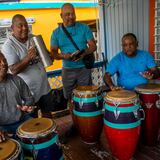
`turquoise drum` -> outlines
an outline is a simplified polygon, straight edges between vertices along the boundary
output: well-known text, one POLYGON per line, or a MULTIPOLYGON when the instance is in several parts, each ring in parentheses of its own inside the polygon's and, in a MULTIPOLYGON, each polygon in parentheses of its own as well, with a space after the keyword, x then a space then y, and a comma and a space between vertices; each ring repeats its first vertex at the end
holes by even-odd
POLYGON ((24 155, 24 160, 62 160, 64 159, 62 149, 58 140, 58 135, 56 131, 56 126, 55 122, 51 119, 47 118, 34 118, 36 119, 31 119, 25 122, 22 125, 21 124, 17 130, 17 134, 20 140, 20 143, 22 147, 24 155))
POLYGON ((100 91, 98 86, 90 85, 92 86, 79 86, 73 90, 73 102, 74 106, 73 113, 73 120, 81 137, 84 142, 89 143, 93 143, 97 142, 100 136, 102 130, 103 124, 103 117, 102 112, 103 102, 101 94, 101 91, 100 91))

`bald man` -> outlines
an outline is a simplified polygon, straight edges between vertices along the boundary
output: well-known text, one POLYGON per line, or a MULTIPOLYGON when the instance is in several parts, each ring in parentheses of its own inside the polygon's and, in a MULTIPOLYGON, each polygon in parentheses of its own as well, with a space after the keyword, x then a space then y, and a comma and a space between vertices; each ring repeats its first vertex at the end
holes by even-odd
POLYGON ((33 35, 29 34, 29 30, 27 22, 24 16, 19 14, 13 15, 11 28, 12 29, 12 33, 5 42, 3 46, 2 47, 2 51, 7 60, 9 67, 9 69, 12 74, 20 76, 26 83, 28 86, 33 96, 36 103, 41 109, 43 113, 49 112, 49 108, 53 107, 51 102, 50 101, 52 98, 50 93, 51 91, 45 69, 40 60, 38 56, 35 48, 32 42, 32 39, 33 35))
POLYGON ((76 21, 76 17, 75 10, 73 5, 69 3, 65 3, 61 8, 61 12, 60 15, 62 19, 63 23, 57 28, 53 31, 51 38, 51 53, 54 58, 58 60, 62 60, 63 64, 62 69, 62 75, 63 89, 65 98, 70 100, 73 88, 77 86, 78 85, 87 85, 91 84, 91 71, 90 69, 86 69, 82 59, 85 55, 93 53, 96 49, 96 46, 94 38, 92 32, 89 27, 85 24, 77 22, 76 21), (74 56, 80 52, 79 50, 75 49, 74 45, 70 41, 62 28, 62 25, 68 31, 72 38, 73 39, 80 50, 84 50, 83 54, 77 59, 75 61, 74 56), (60 53, 58 53, 59 48, 60 49, 60 53))

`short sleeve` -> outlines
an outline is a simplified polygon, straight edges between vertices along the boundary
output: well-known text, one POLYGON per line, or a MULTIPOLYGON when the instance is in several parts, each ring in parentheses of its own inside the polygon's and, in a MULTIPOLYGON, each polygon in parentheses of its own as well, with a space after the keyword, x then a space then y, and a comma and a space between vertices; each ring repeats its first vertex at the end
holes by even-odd
POLYGON ((57 33, 56 29, 55 31, 53 31, 51 36, 50 43, 51 46, 58 46, 58 40, 56 34, 57 36, 56 32, 57 33))
POLYGON ((147 52, 146 56, 147 54, 147 66, 148 68, 152 68, 156 67, 156 64, 154 59, 152 55, 148 52, 147 52))
POLYGON ((8 65, 12 65, 20 61, 20 60, 16 52, 16 50, 10 43, 6 43, 2 46, 2 50, 1 51, 7 60, 8 64, 8 65))
POLYGON ((84 25, 85 29, 85 35, 87 40, 89 40, 93 39, 93 34, 91 30, 88 25, 84 25))
POLYGON ((106 68, 106 72, 110 74, 110 75, 114 75, 116 72, 117 74, 118 68, 120 61, 118 56, 114 56, 116 57, 112 57, 114 58, 108 63, 106 68))

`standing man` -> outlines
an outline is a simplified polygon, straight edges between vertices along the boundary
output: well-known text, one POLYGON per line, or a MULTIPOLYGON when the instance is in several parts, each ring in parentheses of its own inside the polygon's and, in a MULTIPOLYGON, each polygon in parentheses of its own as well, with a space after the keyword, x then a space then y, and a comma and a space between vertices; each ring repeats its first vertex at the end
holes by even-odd
POLYGON ((25 82, 20 77, 9 74, 7 74, 8 69, 8 65, 6 60, 3 54, 0 51, 0 142, 5 140, 5 132, 15 135, 16 131, 16 130, 20 124, 21 124, 26 120, 30 118, 29 114, 26 113, 29 112, 33 111, 34 107, 33 108, 34 103, 34 99, 31 94, 29 89, 25 82))
POLYGON ((46 72, 41 62, 40 61, 35 48, 32 43, 32 39, 33 35, 29 34, 29 30, 27 22, 24 16, 19 14, 18 14, 14 16, 13 15, 11 28, 12 30, 12 34, 6 41, 2 47, 2 51, 7 60, 9 66, 9 70, 12 74, 20 76, 26 83, 28 85, 31 92, 35 100, 36 104, 41 108, 42 112, 48 112, 48 107, 52 107, 49 100, 50 98, 50 93, 51 89, 49 85, 46 72))
POLYGON ((69 100, 71 99, 72 90, 78 85, 87 85, 91 84, 91 71, 90 69, 86 69, 82 59, 85 55, 93 53, 96 49, 96 46, 92 32, 89 27, 85 24, 77 22, 76 23, 76 18, 74 6, 73 5, 69 3, 65 3, 61 8, 61 13, 60 15, 63 21, 63 23, 58 28, 53 31, 51 38, 51 53, 54 58, 55 59, 59 60, 63 60, 62 75, 63 89, 65 98, 69 100), (70 41, 62 28, 62 25, 64 26, 71 36, 80 50, 84 50, 83 54, 77 59, 74 58, 80 51, 76 49, 75 48, 71 41, 70 41), (57 53, 59 48, 61 53, 57 53))
POLYGON ((156 67, 155 61, 150 53, 146 51, 138 50, 138 42, 136 36, 132 33, 126 33, 122 38, 122 51, 117 54, 109 63, 107 66, 106 72, 104 76, 104 79, 106 83, 110 88, 111 90, 115 90, 123 87, 124 88, 128 90, 134 90, 135 87, 140 84, 148 83, 148 80, 153 78, 157 78, 159 75, 158 69, 156 67), (111 77, 115 74, 117 74, 117 86, 113 83, 111 77))

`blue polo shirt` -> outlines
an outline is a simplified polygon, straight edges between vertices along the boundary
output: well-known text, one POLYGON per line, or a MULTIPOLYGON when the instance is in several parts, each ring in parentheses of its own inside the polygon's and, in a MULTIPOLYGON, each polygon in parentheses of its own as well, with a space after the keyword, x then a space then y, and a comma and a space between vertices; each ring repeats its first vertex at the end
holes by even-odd
MULTIPOLYGON (((92 31, 90 29, 87 25, 82 23, 76 22, 75 25, 67 27, 66 28, 67 30, 70 34, 80 50, 88 48, 87 47, 87 41, 92 39, 93 37, 92 31)), ((64 32, 61 26, 60 26, 54 31, 53 32, 51 36, 51 42, 50 40, 51 46, 58 46, 60 49, 61 53, 72 53, 76 51, 75 47, 73 45, 64 32)), ((80 60, 76 62, 68 60, 63 60, 63 67, 66 68, 80 68, 84 67, 84 64, 82 60, 80 60)))
POLYGON ((113 74, 117 73, 117 82, 118 86, 121 86, 129 90, 134 90, 135 87, 140 84, 147 83, 148 81, 147 79, 140 75, 140 72, 143 72, 147 70, 156 66, 154 59, 150 53, 145 51, 139 50, 136 51, 136 56, 132 57, 128 57, 124 52, 120 52, 114 57, 113 58, 107 66, 106 72, 110 73, 110 75, 115 75, 113 74))

